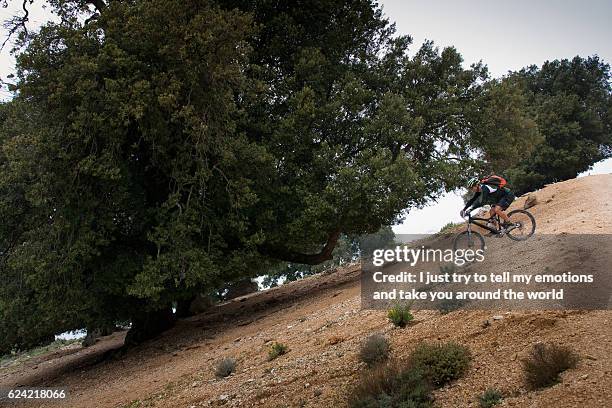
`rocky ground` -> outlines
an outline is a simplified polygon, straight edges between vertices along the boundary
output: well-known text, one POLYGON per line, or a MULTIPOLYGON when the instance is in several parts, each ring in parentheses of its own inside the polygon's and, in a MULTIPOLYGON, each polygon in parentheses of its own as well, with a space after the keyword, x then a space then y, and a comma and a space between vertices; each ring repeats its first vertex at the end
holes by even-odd
MULTIPOLYGON (((415 323, 403 329, 394 328, 387 320, 385 311, 361 310, 359 277, 360 265, 352 265, 334 272, 315 276, 277 288, 233 300, 216 308, 212 312, 183 320, 171 331, 121 357, 105 359, 105 353, 120 346, 124 336, 122 332, 104 338, 88 349, 75 346, 0 368, 0 388, 19 385, 69 388, 69 399, 60 403, 44 402, 19 403, 14 406, 126 407, 298 407, 345 406, 350 390, 365 367, 357 358, 360 345, 371 333, 383 333, 390 339, 393 358, 406 358, 420 341, 456 341, 469 347, 473 357, 471 367, 463 378, 435 392, 436 407, 478 407, 476 397, 489 387, 499 388, 506 397, 500 407, 607 407, 612 399, 612 311, 486 311, 459 310, 444 315, 432 310, 415 311, 415 323), (577 368, 564 372, 561 383, 540 391, 528 391, 524 383, 520 362, 537 342, 551 342, 571 346, 581 356, 577 368), (215 378, 214 365, 225 356, 238 360, 236 372, 223 380, 215 378), (289 347, 288 353, 268 362, 268 348, 272 342, 282 342, 289 347)), ((612 233, 612 204, 607 203, 612 191, 612 175, 586 177, 552 185, 536 193, 538 204, 530 210, 538 220, 538 233, 555 234, 554 238, 536 237, 526 242, 490 239, 489 246, 497 261, 512 271, 544 267, 560 270, 609 272, 612 250, 601 247, 600 236, 612 233), (588 234, 579 236, 585 246, 569 248, 565 235, 588 234)), ((526 198, 522 197, 513 206, 522 207, 526 198)))

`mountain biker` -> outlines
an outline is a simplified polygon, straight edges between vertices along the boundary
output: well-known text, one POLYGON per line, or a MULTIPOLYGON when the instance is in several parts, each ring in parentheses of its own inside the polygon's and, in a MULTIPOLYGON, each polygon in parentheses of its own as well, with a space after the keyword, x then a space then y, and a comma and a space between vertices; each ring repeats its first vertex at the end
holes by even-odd
POLYGON ((475 194, 467 203, 460 213, 463 218, 466 214, 475 209, 487 204, 492 205, 489 214, 491 223, 496 214, 504 221, 503 228, 507 227, 511 225, 509 218, 505 211, 515 199, 515 196, 510 189, 499 185, 495 185, 494 182, 486 183, 487 179, 481 181, 477 178, 473 178, 468 181, 467 187, 475 194))

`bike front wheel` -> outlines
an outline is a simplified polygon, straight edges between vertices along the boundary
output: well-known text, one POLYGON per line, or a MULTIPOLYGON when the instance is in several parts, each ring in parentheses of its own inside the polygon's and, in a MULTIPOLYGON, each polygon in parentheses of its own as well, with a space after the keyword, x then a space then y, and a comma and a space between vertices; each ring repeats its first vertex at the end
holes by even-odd
POLYGON ((463 231, 456 236, 453 243, 453 250, 456 251, 459 249, 464 250, 470 249, 475 251, 480 249, 481 250, 485 250, 485 244, 484 237, 480 233, 473 231, 463 231))
POLYGON ((511 239, 517 241, 522 241, 527 239, 534 234, 536 226, 536 221, 532 214, 524 210, 515 210, 508 213, 509 221, 514 225, 507 230, 506 235, 511 239))

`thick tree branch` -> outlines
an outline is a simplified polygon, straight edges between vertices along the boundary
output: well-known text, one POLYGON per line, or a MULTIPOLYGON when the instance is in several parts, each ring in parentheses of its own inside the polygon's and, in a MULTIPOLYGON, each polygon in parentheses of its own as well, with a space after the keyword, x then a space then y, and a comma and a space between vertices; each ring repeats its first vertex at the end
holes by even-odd
POLYGON ((333 251, 337 243, 341 233, 340 229, 337 229, 332 232, 329 235, 326 243, 320 252, 315 254, 305 254, 285 249, 279 246, 269 245, 263 245, 258 248, 262 254, 273 258, 289 262, 312 265, 316 265, 331 259, 333 251))
MULTIPOLYGON (((33 0, 22 0, 22 8, 25 13, 21 16, 14 16, 10 19, 4 23, 4 28, 9 30, 7 36, 0 47, 0 51, 4 49, 4 47, 15 33, 16 33, 21 29, 27 36, 27 29, 26 24, 29 20, 29 12, 26 5, 33 3, 33 0)), ((5 3, 1 6, 7 7, 9 3, 5 3)))

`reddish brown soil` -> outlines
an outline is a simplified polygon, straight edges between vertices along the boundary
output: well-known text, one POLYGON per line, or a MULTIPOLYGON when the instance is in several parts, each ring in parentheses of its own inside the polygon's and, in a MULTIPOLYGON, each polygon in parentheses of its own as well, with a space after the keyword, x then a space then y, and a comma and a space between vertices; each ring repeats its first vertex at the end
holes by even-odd
MULTIPOLYGON (((125 356, 104 360, 105 353, 121 346, 124 333, 116 333, 85 349, 75 346, 31 359, 24 363, 0 369, 0 387, 24 386, 67 387, 70 399, 60 403, 44 402, 15 403, 15 406, 111 407, 189 407, 193 406, 264 407, 305 407, 345 406, 350 390, 365 367, 357 358, 359 347, 368 334, 379 332, 389 337, 394 358, 406 358, 420 341, 456 341, 469 346, 473 356, 471 367, 463 378, 435 392, 436 407, 478 407, 476 397, 489 387, 499 388, 506 397, 500 407, 607 407, 612 399, 612 311, 457 311, 444 315, 436 311, 416 311, 416 323, 404 329, 397 329, 388 323, 385 311, 360 310, 359 265, 354 265, 330 274, 319 275, 227 303, 216 308, 213 312, 180 321, 177 326, 157 339, 134 349, 125 356), (536 342, 551 342, 571 346, 581 357, 578 367, 563 373, 561 383, 540 391, 529 391, 524 384, 521 361, 536 342), (225 356, 238 360, 237 371, 226 379, 215 379, 214 364, 225 356), (267 362, 267 349, 273 340, 289 345, 289 353, 267 362), (492 315, 501 315, 501 319, 493 320, 492 315)), ((536 193, 539 204, 530 210, 538 221, 538 232, 556 234, 612 234, 612 205, 608 202, 612 194, 612 175, 586 177, 552 185, 536 193)), ((612 263, 611 248, 570 249, 562 239, 557 245, 535 237, 525 243, 491 239, 490 247, 499 262, 512 271, 547 265, 575 270, 593 270, 612 263)), ((522 207, 523 197, 513 207, 522 207)), ((593 238, 592 245, 602 242, 593 238)))

